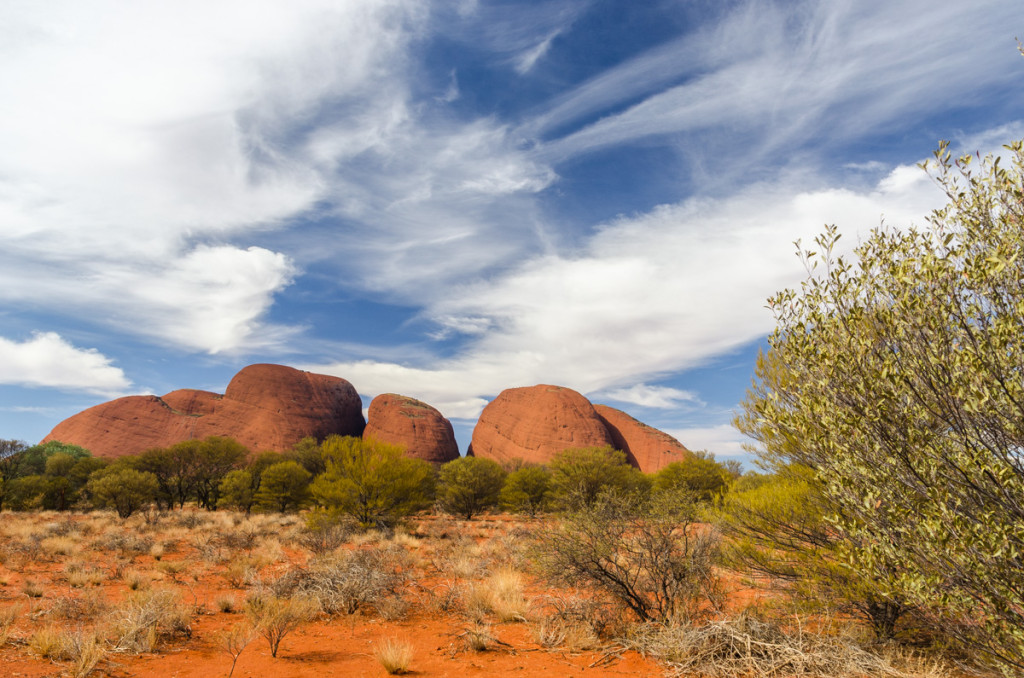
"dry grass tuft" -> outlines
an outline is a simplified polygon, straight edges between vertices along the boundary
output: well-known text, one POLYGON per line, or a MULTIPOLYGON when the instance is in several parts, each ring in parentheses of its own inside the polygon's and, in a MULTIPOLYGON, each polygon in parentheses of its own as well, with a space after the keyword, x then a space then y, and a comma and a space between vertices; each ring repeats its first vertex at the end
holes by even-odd
POLYGON ((399 675, 409 673, 414 652, 411 644, 406 641, 392 638, 388 638, 379 642, 375 648, 374 655, 377 660, 389 675, 399 675))

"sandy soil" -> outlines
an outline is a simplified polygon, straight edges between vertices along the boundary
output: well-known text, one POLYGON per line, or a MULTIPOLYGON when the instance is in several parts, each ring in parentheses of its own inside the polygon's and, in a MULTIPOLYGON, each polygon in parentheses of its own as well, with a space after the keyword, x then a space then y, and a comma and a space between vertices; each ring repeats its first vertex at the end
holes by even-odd
MULTIPOLYGON (((89 675, 200 678, 228 675, 233 658, 222 646, 222 636, 233 626, 247 624, 243 600, 255 589, 290 569, 309 567, 314 555, 301 545, 302 522, 294 516, 256 516, 248 519, 220 512, 213 514, 185 511, 157 517, 154 525, 136 515, 124 522, 111 515, 0 514, 0 639, 0 677, 75 675, 75 660, 66 652, 47 659, 39 654, 46 632, 97 634, 107 652, 89 675), (165 590, 174 591, 180 608, 192 611, 188 632, 159 634, 152 652, 111 651, 111 619, 130 596, 165 590), (2 612, 14 609, 17 615, 4 633, 2 612), (225 599, 236 609, 223 612, 225 599)), ((367 605, 354 614, 318 615, 283 638, 277 658, 271 656, 268 641, 257 634, 240 654, 233 675, 271 677, 386 676, 374 650, 386 639, 404 640, 412 646, 411 676, 663 676, 658 663, 596 637, 548 648, 539 642, 539 631, 553 611, 535 580, 525 574, 526 621, 500 622, 495 616, 466 608, 473 587, 487 588, 492 573, 523 565, 516 551, 517 532, 525 525, 503 516, 469 521, 427 520, 395 538, 357 536, 340 548, 398 547, 408 555, 405 565, 409 578, 400 588, 406 610, 403 614, 384 614, 367 605), (469 646, 469 635, 484 639, 488 649, 478 652, 469 646)))

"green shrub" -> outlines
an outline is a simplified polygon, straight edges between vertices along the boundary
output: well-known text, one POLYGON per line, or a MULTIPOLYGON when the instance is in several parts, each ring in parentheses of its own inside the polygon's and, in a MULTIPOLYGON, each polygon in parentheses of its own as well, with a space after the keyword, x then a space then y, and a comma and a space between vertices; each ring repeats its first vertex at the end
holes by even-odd
POLYGON ((496 505, 507 474, 496 461, 488 459, 466 456, 449 462, 442 466, 438 474, 437 491, 437 505, 445 512, 463 517, 468 520, 482 511, 496 505))
POLYGON ((392 526, 400 519, 416 511, 429 507, 433 499, 434 489, 434 470, 430 464, 422 460, 405 457, 403 449, 374 440, 351 437, 329 436, 320 447, 327 470, 313 481, 310 487, 312 498, 319 507, 353 516, 363 526, 392 526))
POLYGON ((112 467, 95 472, 89 479, 88 488, 94 504, 101 507, 107 507, 115 509, 121 518, 126 518, 136 511, 154 502, 158 489, 157 479, 153 474, 126 468, 112 467))
POLYGON ((508 473, 499 496, 499 503, 502 509, 517 513, 524 513, 534 517, 538 512, 546 510, 550 504, 551 486, 551 470, 544 466, 526 466, 508 473))
POLYGON ((625 495, 634 494, 642 496, 650 490, 650 480, 637 469, 629 465, 623 452, 608 446, 565 450, 554 457, 549 466, 551 470, 551 498, 559 508, 573 508, 594 503, 600 494, 610 492, 625 495))

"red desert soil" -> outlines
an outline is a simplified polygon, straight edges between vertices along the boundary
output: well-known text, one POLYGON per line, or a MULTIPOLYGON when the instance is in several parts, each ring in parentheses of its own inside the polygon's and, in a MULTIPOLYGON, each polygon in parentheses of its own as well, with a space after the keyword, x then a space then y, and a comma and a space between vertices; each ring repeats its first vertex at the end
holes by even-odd
MULTIPOLYGON (((248 520, 237 514, 183 511, 165 515, 156 527, 135 516, 123 522, 112 515, 0 514, 0 611, 15 606, 20 609, 7 642, 0 645, 0 677, 65 676, 69 663, 38 658, 29 648, 33 635, 44 629, 89 629, 130 595, 128 584, 136 574, 143 581, 140 591, 177 590, 183 607, 194 604, 202 611, 191 620, 191 637, 177 636, 162 639, 154 652, 137 655, 111 652, 90 676, 211 678, 228 675, 232 658, 218 646, 218 633, 246 620, 242 611, 220 612, 220 600, 230 596, 239 609, 255 582, 270 582, 286 570, 307 565, 312 553, 297 545, 302 523, 296 516, 255 516, 248 520), (87 601, 98 596, 108 610, 77 617, 57 612, 71 601, 87 601), (230 567, 247 559, 260 561, 248 583, 230 582, 230 567), (97 573, 95 582, 72 585, 69 573, 77 569, 97 573), (253 535, 247 549, 222 545, 238 535, 253 535), (42 588, 42 597, 28 597, 27 581, 42 588), (154 550, 138 552, 152 543, 154 550)), ((397 545, 413 555, 412 578, 402 591, 410 605, 407 617, 385 621, 374 610, 314 620, 284 638, 277 658, 272 658, 266 639, 257 635, 241 654, 233 675, 272 678, 387 675, 373 654, 376 644, 386 639, 406 640, 413 646, 411 676, 659 676, 665 673, 656 663, 632 651, 547 649, 534 638, 543 616, 545 594, 527 575, 525 592, 535 609, 527 622, 501 622, 488 617, 483 628, 498 642, 482 653, 469 649, 464 637, 466 630, 479 627, 459 605, 441 611, 429 603, 441 591, 486 581, 486 572, 506 567, 500 559, 508 557, 516 529, 535 527, 503 516, 466 521, 427 519, 411 534, 372 538, 364 544, 358 536, 342 549, 397 545)))

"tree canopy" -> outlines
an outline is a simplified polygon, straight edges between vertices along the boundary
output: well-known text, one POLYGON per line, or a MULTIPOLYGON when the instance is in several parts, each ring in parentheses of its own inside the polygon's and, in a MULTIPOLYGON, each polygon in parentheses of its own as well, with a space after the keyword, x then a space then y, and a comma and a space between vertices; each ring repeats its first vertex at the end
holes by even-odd
POLYGON ((1024 565, 1024 247, 1024 149, 1019 142, 1007 147, 1004 158, 951 157, 944 143, 927 167, 949 200, 922 228, 877 228, 847 257, 839 254, 840 233, 831 226, 816 241, 817 251, 802 251, 810 275, 798 290, 786 290, 768 301, 778 323, 740 418, 740 428, 764 444, 768 464, 799 463, 812 471, 836 509, 830 519, 849 536, 847 559, 852 565, 886 563, 897 573, 900 592, 930 609, 949 631, 981 648, 1008 672, 1024 671, 1024 591, 1019 584, 1024 565))

